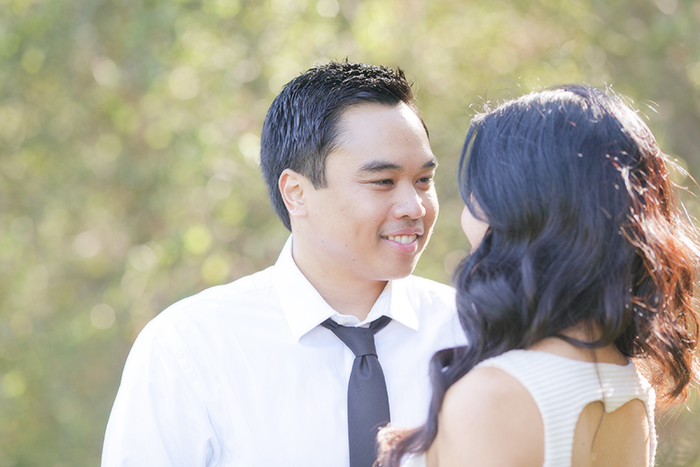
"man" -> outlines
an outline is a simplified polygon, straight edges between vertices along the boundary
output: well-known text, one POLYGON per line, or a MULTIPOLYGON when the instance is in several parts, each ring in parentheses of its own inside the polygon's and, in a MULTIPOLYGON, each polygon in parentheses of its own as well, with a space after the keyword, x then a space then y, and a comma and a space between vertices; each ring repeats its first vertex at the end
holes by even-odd
POLYGON ((275 266, 226 285, 214 287, 174 304, 149 323, 138 337, 126 363, 123 378, 107 428, 102 465, 187 466, 371 466, 377 426, 389 421, 396 426, 417 426, 425 420, 429 398, 428 361, 435 351, 463 342, 454 312, 454 294, 452 288, 410 275, 431 234, 438 210, 433 178, 437 163, 431 150, 426 129, 414 105, 411 89, 402 72, 380 67, 347 63, 332 63, 312 69, 291 81, 274 101, 264 123, 261 141, 261 163, 274 207, 291 234, 275 266), (376 349, 355 353, 345 344, 344 328, 371 338, 376 349))

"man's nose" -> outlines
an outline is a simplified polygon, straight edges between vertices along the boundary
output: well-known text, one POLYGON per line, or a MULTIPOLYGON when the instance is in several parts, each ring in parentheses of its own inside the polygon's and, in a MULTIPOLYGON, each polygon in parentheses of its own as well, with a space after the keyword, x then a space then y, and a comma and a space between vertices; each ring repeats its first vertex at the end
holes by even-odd
POLYGON ((397 218, 403 218, 418 219, 424 217, 426 214, 426 210, 422 196, 413 186, 413 188, 401 190, 394 206, 394 216, 397 218))

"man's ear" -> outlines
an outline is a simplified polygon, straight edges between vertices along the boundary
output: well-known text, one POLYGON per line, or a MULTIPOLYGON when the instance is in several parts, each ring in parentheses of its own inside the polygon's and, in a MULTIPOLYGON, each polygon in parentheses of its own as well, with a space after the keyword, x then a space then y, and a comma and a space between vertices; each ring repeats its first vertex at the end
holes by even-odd
POLYGON ((307 213, 304 196, 304 192, 309 185, 308 179, 299 173, 287 168, 281 174, 279 178, 278 185, 282 198, 291 217, 301 218, 306 217, 307 213))

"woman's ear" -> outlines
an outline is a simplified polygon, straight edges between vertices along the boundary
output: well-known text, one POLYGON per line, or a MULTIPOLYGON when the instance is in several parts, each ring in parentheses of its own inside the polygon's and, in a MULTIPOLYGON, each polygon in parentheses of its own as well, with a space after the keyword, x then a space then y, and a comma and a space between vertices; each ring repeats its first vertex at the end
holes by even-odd
POLYGON ((278 185, 281 195, 291 218, 299 218, 306 217, 307 213, 304 196, 305 187, 309 185, 308 180, 302 175, 290 169, 285 169, 281 174, 279 178, 278 185))

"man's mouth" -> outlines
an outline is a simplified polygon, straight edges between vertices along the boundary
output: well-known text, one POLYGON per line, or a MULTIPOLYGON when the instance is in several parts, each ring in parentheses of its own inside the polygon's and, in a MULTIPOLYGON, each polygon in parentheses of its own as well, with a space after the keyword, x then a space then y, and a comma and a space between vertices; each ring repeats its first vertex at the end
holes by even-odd
POLYGON ((403 244, 408 244, 413 242, 417 239, 417 235, 402 235, 400 236, 388 236, 384 237, 386 238, 390 241, 391 241, 403 244))

